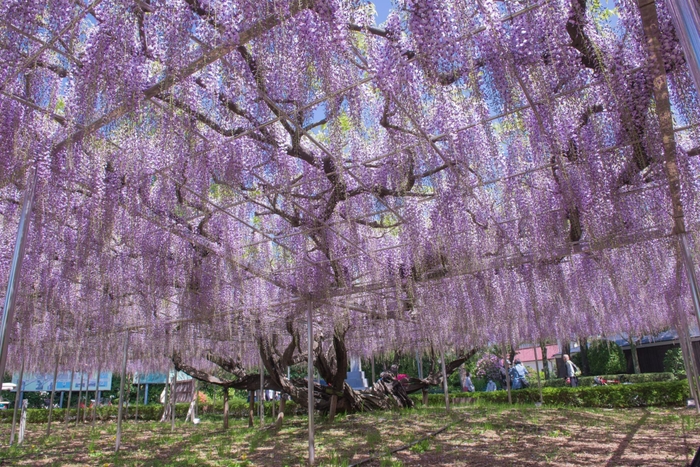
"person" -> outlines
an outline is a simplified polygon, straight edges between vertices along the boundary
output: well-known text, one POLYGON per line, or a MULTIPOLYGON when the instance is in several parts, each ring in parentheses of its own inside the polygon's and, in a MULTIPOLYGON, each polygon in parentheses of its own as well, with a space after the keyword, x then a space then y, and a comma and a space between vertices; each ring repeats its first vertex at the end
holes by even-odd
POLYGON ((514 390, 526 388, 529 386, 526 376, 528 373, 527 369, 518 358, 514 360, 515 365, 510 369, 510 373, 512 388, 514 390))
MULTIPOLYGON (((507 387, 507 378, 506 367, 507 365, 510 369, 510 361, 506 359, 504 362, 503 366, 500 367, 500 371, 501 385, 502 389, 506 389, 507 387)), ((512 385, 512 380, 511 383, 512 385)))
POLYGON ((475 392, 475 387, 471 379, 471 375, 470 372, 466 372, 466 375, 464 376, 463 385, 462 383, 463 388, 463 392, 475 392))
POLYGON ((567 383, 572 387, 578 387, 578 377, 577 373, 579 373, 579 369, 569 357, 569 355, 565 354, 562 357, 566 367, 567 383))
POLYGON ((494 381, 490 379, 489 379, 485 389, 486 392, 490 392, 498 390, 497 389, 497 387, 494 381))

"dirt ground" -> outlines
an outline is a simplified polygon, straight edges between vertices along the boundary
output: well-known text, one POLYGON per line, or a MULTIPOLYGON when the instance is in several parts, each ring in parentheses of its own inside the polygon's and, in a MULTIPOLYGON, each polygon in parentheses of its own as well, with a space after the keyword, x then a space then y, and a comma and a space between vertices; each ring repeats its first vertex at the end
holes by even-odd
MULTIPOLYGON (((517 406, 467 406, 454 408, 450 412, 434 408, 339 416, 332 425, 321 417, 316 430, 316 465, 347 466, 366 459, 373 459, 366 466, 417 466, 566 465, 649 466, 688 465, 700 444, 700 417, 693 411, 679 408, 615 409, 540 408, 517 406), (392 450, 407 445, 411 446, 394 454, 392 450), (442 432, 434 436, 428 435, 444 428, 442 432)), ((278 434, 269 429, 249 428, 244 420, 231 420, 231 428, 224 432, 220 418, 212 416, 196 426, 178 421, 173 432, 168 424, 129 421, 125 423, 120 453, 114 454, 116 422, 97 422, 95 430, 88 424, 77 426, 54 423, 52 436, 46 437, 46 424, 29 424, 24 445, 8 447, 10 424, 0 425, 0 465, 132 466, 191 465, 236 466, 305 466, 307 457, 307 420, 303 417, 288 418, 278 434)))

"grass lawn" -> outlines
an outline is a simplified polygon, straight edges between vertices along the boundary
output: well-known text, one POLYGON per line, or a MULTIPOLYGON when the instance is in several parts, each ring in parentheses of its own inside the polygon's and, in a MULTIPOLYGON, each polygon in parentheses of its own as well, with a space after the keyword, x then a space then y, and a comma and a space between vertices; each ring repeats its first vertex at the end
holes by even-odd
MULTIPOLYGON (((317 465, 348 465, 374 455, 375 461, 364 465, 376 466, 475 465, 479 466, 502 465, 686 465, 700 444, 700 417, 690 410, 673 408, 619 409, 541 408, 518 406, 472 405, 457 407, 447 414, 444 409, 430 408, 341 416, 332 425, 322 419, 317 423, 316 438, 317 465), (389 451, 417 440, 445 426, 449 427, 439 434, 392 455, 389 451)), ((212 416, 196 426, 178 421, 172 433, 168 423, 125 421, 120 454, 113 454, 117 423, 98 421, 96 427, 53 424, 53 435, 47 438, 45 424, 28 424, 25 445, 8 447, 10 424, 0 424, 0 465, 37 465, 102 466, 125 465, 147 466, 176 465, 248 466, 267 465, 271 466, 304 465, 307 451, 307 420, 303 417, 288 418, 280 433, 247 427, 247 421, 232 419, 229 431, 223 431, 220 418, 212 416)))

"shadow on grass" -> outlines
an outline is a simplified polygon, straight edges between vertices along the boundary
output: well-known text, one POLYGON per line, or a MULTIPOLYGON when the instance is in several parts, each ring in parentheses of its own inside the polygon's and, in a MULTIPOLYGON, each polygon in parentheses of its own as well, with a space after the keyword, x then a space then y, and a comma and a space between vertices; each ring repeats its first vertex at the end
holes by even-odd
POLYGON ((645 423, 651 414, 645 409, 642 416, 640 418, 630 429, 625 437, 621 442, 608 461, 606 465, 607 467, 618 465, 622 465, 622 458, 625 451, 639 430, 645 423))

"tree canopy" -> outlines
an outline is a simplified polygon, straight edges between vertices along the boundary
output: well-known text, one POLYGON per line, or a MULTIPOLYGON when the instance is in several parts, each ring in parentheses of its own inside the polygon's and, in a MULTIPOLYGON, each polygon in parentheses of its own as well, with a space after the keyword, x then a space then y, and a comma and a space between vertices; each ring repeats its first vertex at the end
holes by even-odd
MULTIPOLYGON (((700 139, 698 96, 663 0, 639 8, 635 0, 397 0, 385 23, 376 26, 372 4, 363 0, 49 0, 3 0, 0 35, 0 285, 7 282, 25 185, 36 171, 37 185, 11 349, 22 341, 30 367, 49 369, 58 353, 67 366, 75 358, 117 366, 123 330, 132 330, 132 368, 162 368, 172 356, 209 365, 211 355, 228 355, 244 368, 258 365, 261 354, 277 365, 294 359, 274 349, 305 349, 303 327, 309 307, 314 310, 316 334, 331 339, 340 333, 350 354, 362 355, 399 349, 472 348, 489 343, 515 344, 545 338, 599 335, 623 330, 640 334, 661 328, 692 312, 675 236, 682 221, 692 237, 697 230, 700 139), (664 101, 653 83, 664 77, 669 94, 664 101), (653 34, 644 28, 643 13, 659 23, 653 34)), ((10 354, 10 367, 19 368, 19 351, 10 354)))

